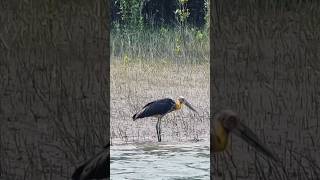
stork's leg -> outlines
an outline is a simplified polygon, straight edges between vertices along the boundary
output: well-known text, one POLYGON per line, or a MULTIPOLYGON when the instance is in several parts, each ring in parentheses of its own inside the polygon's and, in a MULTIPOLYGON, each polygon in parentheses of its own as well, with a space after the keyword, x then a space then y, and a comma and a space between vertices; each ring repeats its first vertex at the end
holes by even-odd
POLYGON ((158 127, 159 123, 159 118, 156 125, 156 129, 158 141, 159 141, 159 131, 158 127))
POLYGON ((158 142, 159 140, 159 131, 158 126, 159 128, 158 124, 159 126, 159 118, 156 125, 157 134, 158 142))
POLYGON ((157 134, 158 142, 161 142, 161 118, 158 118, 158 120, 156 126, 157 134))
POLYGON ((159 140, 160 138, 159 142, 161 142, 161 118, 159 118, 159 140))

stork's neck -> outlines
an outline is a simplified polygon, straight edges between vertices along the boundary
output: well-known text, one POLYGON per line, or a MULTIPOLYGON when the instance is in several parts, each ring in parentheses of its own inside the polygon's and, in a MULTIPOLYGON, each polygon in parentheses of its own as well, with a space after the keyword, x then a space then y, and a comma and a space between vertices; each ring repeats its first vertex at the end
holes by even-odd
POLYGON ((177 110, 181 109, 182 105, 182 103, 178 100, 176 100, 175 109, 176 110, 177 110))
POLYGON ((218 123, 217 123, 214 129, 214 135, 212 141, 213 139, 213 151, 216 152, 220 152, 225 150, 228 144, 228 134, 229 134, 225 129, 220 122, 218 123))

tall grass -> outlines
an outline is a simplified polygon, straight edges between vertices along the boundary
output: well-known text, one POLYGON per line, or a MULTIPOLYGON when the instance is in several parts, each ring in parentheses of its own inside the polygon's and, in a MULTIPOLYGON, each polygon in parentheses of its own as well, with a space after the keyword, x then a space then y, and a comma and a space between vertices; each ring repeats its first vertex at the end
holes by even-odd
POLYGON ((203 29, 187 28, 181 33, 180 29, 163 27, 158 29, 149 28, 137 29, 121 29, 115 25, 111 32, 111 61, 124 59, 124 57, 129 57, 128 61, 143 61, 155 63, 158 61, 164 61, 182 63, 196 63, 196 64, 208 62, 209 56, 209 36, 208 29, 203 29))

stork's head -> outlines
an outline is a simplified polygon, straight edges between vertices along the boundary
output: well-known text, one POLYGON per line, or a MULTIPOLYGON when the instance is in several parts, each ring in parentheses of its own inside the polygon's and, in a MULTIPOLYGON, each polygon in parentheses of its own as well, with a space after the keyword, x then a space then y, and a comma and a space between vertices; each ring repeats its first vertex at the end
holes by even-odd
POLYGON ((230 132, 234 134, 239 137, 254 148, 270 158, 278 162, 278 158, 269 150, 268 150, 258 138, 256 134, 254 133, 247 127, 241 122, 238 114, 230 110, 226 110, 218 114, 215 118, 215 126, 212 141, 213 148, 212 149, 214 152, 226 150, 225 149, 228 143, 228 136, 230 132))
POLYGON ((231 132, 238 127, 239 127, 240 121, 238 114, 230 110, 226 110, 217 115, 216 119, 221 125, 225 130, 227 133, 231 132))
POLYGON ((197 112, 192 106, 183 96, 179 96, 176 103, 176 109, 181 109, 182 105, 183 104, 184 104, 193 111, 196 112, 197 112))

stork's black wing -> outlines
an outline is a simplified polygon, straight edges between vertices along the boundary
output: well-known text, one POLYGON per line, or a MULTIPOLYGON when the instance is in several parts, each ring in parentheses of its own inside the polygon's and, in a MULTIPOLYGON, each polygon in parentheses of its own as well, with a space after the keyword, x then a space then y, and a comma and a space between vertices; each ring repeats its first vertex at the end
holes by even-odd
POLYGON ((107 174, 109 167, 110 161, 110 157, 109 148, 110 144, 109 144, 103 148, 106 148, 93 158, 86 162, 82 165, 76 169, 72 176, 72 179, 75 180, 79 180, 98 179, 107 178, 110 176, 107 174))
POLYGON ((144 106, 144 108, 133 116, 133 120, 135 120, 139 118, 149 117, 159 115, 164 115, 174 110, 175 105, 175 101, 171 99, 167 98, 163 99, 162 99, 151 102, 144 106))

